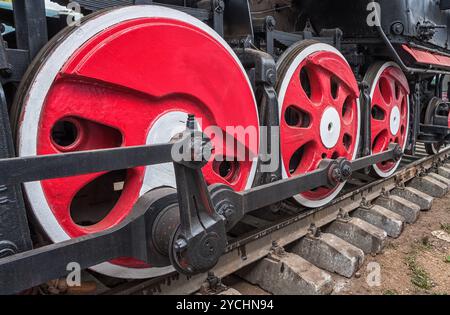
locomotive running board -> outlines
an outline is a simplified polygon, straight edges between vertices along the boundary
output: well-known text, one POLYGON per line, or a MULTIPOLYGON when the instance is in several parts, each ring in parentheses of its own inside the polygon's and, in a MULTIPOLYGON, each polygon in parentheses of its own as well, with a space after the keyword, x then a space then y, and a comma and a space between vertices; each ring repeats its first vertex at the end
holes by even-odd
POLYGON ((423 65, 431 65, 438 66, 446 68, 450 68, 450 56, 439 52, 438 51, 430 52, 430 49, 427 50, 409 47, 409 46, 405 44, 401 46, 403 50, 407 53, 413 58, 416 63, 423 65))

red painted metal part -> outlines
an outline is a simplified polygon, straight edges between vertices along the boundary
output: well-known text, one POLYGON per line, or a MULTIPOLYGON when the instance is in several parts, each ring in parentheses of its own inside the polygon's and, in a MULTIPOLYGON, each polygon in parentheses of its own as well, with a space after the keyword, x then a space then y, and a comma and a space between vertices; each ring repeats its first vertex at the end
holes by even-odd
MULTIPOLYGON (((408 99, 410 91, 407 79, 401 69, 391 66, 385 69, 381 74, 378 80, 374 82, 375 86, 372 98, 372 151, 374 154, 386 151, 390 143, 399 143, 403 149, 407 138, 408 122, 408 99), (397 134, 393 134, 391 130, 390 125, 392 110, 395 105, 400 109, 400 128, 397 134)), ((395 162, 386 162, 376 165, 381 171, 387 173, 397 166, 395 162)))
POLYGON ((404 44, 405 45, 402 45, 403 50, 413 57, 416 62, 420 64, 432 65, 436 65, 444 67, 450 67, 450 56, 445 55, 423 50, 410 47, 408 45, 404 44))
MULTIPOLYGON (((68 61, 55 80, 46 100, 41 116, 38 140, 38 154, 51 154, 112 147, 141 145, 146 143, 147 135, 155 120, 163 114, 173 111, 195 114, 203 130, 209 126, 218 126, 224 130, 228 126, 254 127, 259 138, 258 116, 252 92, 245 75, 236 61, 225 48, 208 34, 180 21, 159 18, 131 20, 112 27, 97 35, 79 49, 73 57, 68 61), (61 120, 73 121, 79 129, 76 142, 67 147, 58 146, 52 139, 52 129, 61 120)), ((102 173, 44 181, 42 185, 49 205, 58 222, 71 237, 76 237, 110 228, 120 222, 127 216, 138 197, 144 178, 144 167, 128 170, 121 197, 106 217, 100 222, 92 226, 79 226, 71 218, 70 209, 74 196, 84 187, 104 174, 102 173)), ((221 177, 211 162, 205 167, 204 174, 208 183, 224 183, 239 191, 245 189, 252 167, 252 161, 248 159, 238 163, 232 176, 221 177)), ((216 156, 230 156, 234 151, 227 150, 224 141, 219 137, 212 137, 216 156)), ((137 267, 145 267, 126 259, 118 262, 122 265, 137 267)), ((257 155, 259 139, 255 147, 245 147, 249 155, 257 155)))
MULTIPOLYGON (((357 149, 359 118, 357 99, 360 95, 356 80, 350 68, 344 59, 333 52, 321 51, 312 54, 301 63, 292 76, 282 105, 281 126, 281 146, 283 162, 289 176, 307 173, 317 169, 321 160, 342 157, 352 160, 357 149), (335 108, 340 115, 341 124, 342 128, 337 145, 330 149, 323 145, 320 135, 320 125, 323 113, 330 107, 335 108), (300 122, 296 127, 286 121, 286 113, 289 108, 305 113, 309 118, 307 124, 300 122), (311 90, 310 98, 302 86, 300 78, 302 69, 307 69, 311 90), (300 148, 303 148, 301 161, 295 170, 291 169, 290 161, 300 148), (333 98, 331 85, 332 77, 337 81, 337 97, 333 98), (349 142, 344 141, 344 137, 349 137, 349 142)), ((319 201, 331 195, 336 189, 320 188, 314 191, 301 194, 302 198, 313 201, 319 201)))

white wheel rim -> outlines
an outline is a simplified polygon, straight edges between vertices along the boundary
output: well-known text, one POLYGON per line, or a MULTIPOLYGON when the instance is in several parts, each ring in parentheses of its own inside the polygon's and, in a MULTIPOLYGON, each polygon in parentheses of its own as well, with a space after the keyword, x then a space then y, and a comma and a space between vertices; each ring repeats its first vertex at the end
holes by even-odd
POLYGON ((400 124, 401 114, 399 109, 398 106, 394 106, 390 114, 390 129, 392 134, 397 135, 400 129, 400 124))
POLYGON ((329 107, 324 113, 321 120, 320 129, 322 143, 329 149, 335 147, 338 142, 341 131, 341 125, 340 118, 339 114, 335 108, 329 107))

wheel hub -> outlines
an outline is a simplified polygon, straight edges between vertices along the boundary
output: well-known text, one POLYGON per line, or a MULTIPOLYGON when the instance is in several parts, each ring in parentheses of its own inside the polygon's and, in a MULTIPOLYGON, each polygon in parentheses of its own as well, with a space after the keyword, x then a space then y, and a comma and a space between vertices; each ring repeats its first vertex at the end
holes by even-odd
POLYGON ((326 148, 330 149, 334 148, 337 144, 339 140, 341 133, 341 119, 339 114, 335 108, 329 106, 325 111, 322 117, 320 125, 320 132, 321 140, 323 144, 326 148))
MULTIPOLYGON (((173 112, 169 112, 161 116, 155 121, 148 134, 146 142, 148 144, 161 144, 170 142, 173 138, 173 137, 182 132, 186 129, 186 123, 188 116, 185 112, 175 111, 173 112)), ((174 172, 173 163, 166 163, 168 164, 153 165, 146 168, 143 184, 140 193, 143 194, 155 188, 164 186, 169 187, 176 188, 176 184, 174 172)))
POLYGON ((400 110, 398 106, 394 106, 391 111, 390 118, 390 129, 392 134, 396 136, 398 133, 400 129, 401 125, 401 114, 400 110))

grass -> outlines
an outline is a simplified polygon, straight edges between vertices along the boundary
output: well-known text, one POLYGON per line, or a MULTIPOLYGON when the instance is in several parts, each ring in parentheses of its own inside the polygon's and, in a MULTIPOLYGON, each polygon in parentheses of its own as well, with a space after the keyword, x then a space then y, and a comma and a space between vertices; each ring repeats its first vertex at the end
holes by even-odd
POLYGON ((450 224, 446 223, 442 223, 441 225, 441 229, 447 233, 450 234, 450 224))
POLYGON ((388 249, 396 250, 398 249, 398 245, 393 243, 391 240, 390 243, 389 241, 385 248, 388 249))
POLYGON ((411 282, 420 289, 429 290, 433 288, 433 282, 428 273, 418 264, 416 259, 417 257, 417 253, 418 252, 414 251, 408 255, 406 259, 406 262, 408 267, 412 273, 411 278, 411 282))
POLYGON ((428 250, 432 249, 432 245, 428 236, 424 236, 426 237, 422 237, 421 241, 421 245, 424 249, 428 250))
POLYGON ((449 263, 450 263, 450 255, 448 255, 444 260, 444 262, 449 263))

